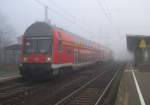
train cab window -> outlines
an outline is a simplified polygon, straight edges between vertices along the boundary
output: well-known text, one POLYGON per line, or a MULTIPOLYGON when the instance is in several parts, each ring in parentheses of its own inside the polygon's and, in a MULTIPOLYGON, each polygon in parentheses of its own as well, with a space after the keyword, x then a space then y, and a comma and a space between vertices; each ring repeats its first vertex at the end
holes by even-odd
POLYGON ((58 32, 58 51, 61 52, 63 48, 62 47, 62 39, 61 34, 62 33, 58 32))
POLYGON ((34 38, 27 38, 26 41, 24 51, 24 53, 30 54, 31 53, 51 53, 52 47, 51 42, 52 44, 52 40, 50 38, 46 37, 38 37, 34 38))
POLYGON ((59 40, 58 43, 58 51, 60 51, 61 53, 62 49, 62 40, 59 40))

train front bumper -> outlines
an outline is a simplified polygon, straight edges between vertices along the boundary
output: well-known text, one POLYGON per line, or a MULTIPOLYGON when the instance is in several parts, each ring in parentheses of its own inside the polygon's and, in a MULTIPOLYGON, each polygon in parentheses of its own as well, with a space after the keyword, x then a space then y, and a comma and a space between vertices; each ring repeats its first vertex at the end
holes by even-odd
POLYGON ((30 64, 26 63, 28 64, 25 63, 21 65, 20 64, 19 70, 21 75, 25 78, 36 78, 40 79, 44 78, 48 78, 52 75, 51 64, 50 63, 44 64, 30 64))

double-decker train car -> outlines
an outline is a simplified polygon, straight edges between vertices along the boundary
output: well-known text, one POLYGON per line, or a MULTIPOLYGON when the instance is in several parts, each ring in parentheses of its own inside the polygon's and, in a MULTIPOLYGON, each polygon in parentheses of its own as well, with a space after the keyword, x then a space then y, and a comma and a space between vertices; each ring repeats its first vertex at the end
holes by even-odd
POLYGON ((48 24, 44 22, 35 22, 35 23, 28 27, 25 32, 22 39, 22 46, 21 63, 19 69, 21 75, 25 78, 36 78, 40 79, 44 78, 48 78, 58 74, 64 70, 75 70, 81 67, 89 65, 98 62, 102 62, 107 61, 112 59, 112 52, 110 49, 103 46, 99 44, 89 40, 87 40, 79 36, 69 32, 62 29, 48 24))

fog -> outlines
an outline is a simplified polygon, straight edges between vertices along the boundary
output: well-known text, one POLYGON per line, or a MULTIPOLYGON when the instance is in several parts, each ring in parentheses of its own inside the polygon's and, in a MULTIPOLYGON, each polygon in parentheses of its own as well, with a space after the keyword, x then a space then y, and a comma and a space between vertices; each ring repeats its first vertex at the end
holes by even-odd
MULTIPOLYGON (((76 33, 85 38, 93 40, 105 45, 113 49, 115 56, 116 59, 130 59, 132 58, 130 53, 128 53, 126 46, 126 34, 128 33, 129 34, 150 35, 150 5, 149 7, 150 1, 148 0, 38 0, 50 8, 48 11, 48 18, 50 19, 51 23, 55 25, 63 28, 72 32, 76 33)), ((23 34, 26 28, 34 22, 37 21, 43 21, 44 19, 44 7, 38 3, 34 0, 1 0, 0 3, 0 12, 7 17, 7 19, 9 22, 15 29, 17 33, 14 37, 14 38, 23 34)))

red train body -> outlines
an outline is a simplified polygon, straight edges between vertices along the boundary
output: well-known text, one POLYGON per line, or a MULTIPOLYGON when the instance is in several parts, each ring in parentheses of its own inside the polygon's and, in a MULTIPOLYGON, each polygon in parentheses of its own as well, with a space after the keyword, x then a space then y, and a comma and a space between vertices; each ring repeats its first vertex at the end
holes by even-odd
POLYGON ((68 68, 68 70, 72 69, 76 69, 80 67, 92 64, 97 62, 101 62, 108 61, 112 59, 112 51, 109 49, 99 44, 83 38, 59 28, 51 26, 46 23, 42 22, 37 22, 33 24, 25 31, 25 32, 23 36, 22 47, 22 52, 21 61, 20 72, 23 77, 28 78, 32 77, 41 78, 47 78, 57 74, 61 71, 68 68))

